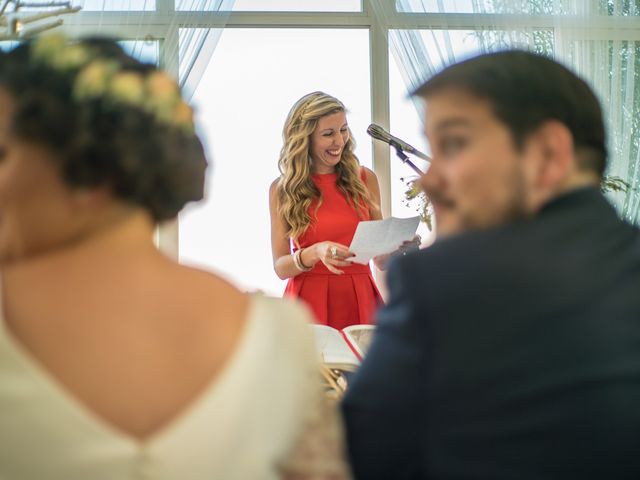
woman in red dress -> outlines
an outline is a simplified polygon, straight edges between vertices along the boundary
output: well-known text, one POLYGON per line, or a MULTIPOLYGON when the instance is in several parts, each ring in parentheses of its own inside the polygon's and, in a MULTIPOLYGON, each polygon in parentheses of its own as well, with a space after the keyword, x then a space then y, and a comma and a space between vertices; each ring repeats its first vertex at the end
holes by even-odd
POLYGON ((372 323, 374 311, 382 300, 368 265, 355 264, 347 261, 353 255, 348 249, 359 221, 381 219, 379 183, 374 172, 360 165, 353 151, 354 145, 346 118, 345 107, 339 100, 322 92, 313 92, 300 99, 290 111, 283 129, 284 144, 279 159, 280 176, 272 184, 270 190, 271 238, 275 272, 282 279, 289 279, 284 295, 298 297, 311 307, 318 323, 341 329, 349 325, 372 323))

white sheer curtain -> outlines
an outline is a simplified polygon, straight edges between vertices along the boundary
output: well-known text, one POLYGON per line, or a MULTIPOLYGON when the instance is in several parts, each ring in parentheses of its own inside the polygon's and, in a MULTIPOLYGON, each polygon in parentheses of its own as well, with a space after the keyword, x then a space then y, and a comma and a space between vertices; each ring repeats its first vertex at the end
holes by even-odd
POLYGON ((172 30, 178 29, 178 43, 177 47, 179 83, 188 99, 192 96, 210 60, 222 34, 224 28, 195 28, 190 24, 199 15, 205 12, 216 12, 221 14, 221 18, 224 22, 232 10, 235 0, 175 0, 175 10, 179 12, 188 12, 186 18, 178 24, 172 25, 172 30))
MULTIPOLYGON (((189 100, 212 56, 236 0, 71 0, 72 5, 81 7, 82 11, 77 15, 78 19, 87 18, 93 25, 94 30, 88 33, 119 37, 139 45, 162 41, 160 64, 176 76, 185 95, 189 100), (201 16, 215 14, 215 28, 202 28, 201 16), (115 25, 111 17, 117 18, 115 25)), ((75 26, 83 23, 81 19, 75 26)))
MULTIPOLYGON (((588 32, 582 31, 564 32, 560 28, 556 35, 556 58, 564 62, 589 82, 599 96, 605 116, 608 136, 609 163, 606 175, 611 178, 623 180, 629 184, 627 192, 611 191, 607 194, 622 216, 631 222, 640 225, 640 42, 632 40, 610 39, 605 36, 613 30, 601 32, 598 36, 604 38, 588 38, 588 32)), ((624 2, 617 0, 612 6, 611 15, 622 16, 620 6, 624 2)), ((633 15, 639 15, 640 11, 632 9, 633 15)))
MULTIPOLYGON (((610 198, 625 218, 634 223, 640 222, 640 41, 625 38, 616 27, 617 22, 628 29, 630 21, 638 20, 636 29, 640 28, 640 9, 636 0, 459 0, 455 1, 431 0, 396 0, 395 9, 399 12, 422 15, 424 19, 419 28, 389 30, 389 45, 408 91, 412 91, 441 67, 476 53, 514 47, 528 49, 553 56, 583 76, 599 95, 606 116, 609 138, 609 161, 608 176, 621 178, 631 186, 627 192, 609 192, 610 198), (535 28, 529 25, 526 16, 541 15, 553 19, 551 24, 543 22, 543 27, 535 28), (446 26, 447 18, 451 18, 451 26, 446 26)), ((386 0, 370 0, 378 20, 387 25, 391 24, 390 18, 397 14, 386 0)))

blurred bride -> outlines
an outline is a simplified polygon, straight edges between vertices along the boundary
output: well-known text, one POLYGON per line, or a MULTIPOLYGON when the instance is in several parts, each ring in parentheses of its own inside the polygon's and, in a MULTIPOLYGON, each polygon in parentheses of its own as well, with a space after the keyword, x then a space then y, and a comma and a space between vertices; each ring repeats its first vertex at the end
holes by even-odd
POLYGON ((201 199, 206 163, 200 141, 194 133, 191 110, 181 98, 178 87, 166 74, 123 53, 114 41, 91 39, 74 42, 56 35, 20 45, 0 59, 0 270, 1 274, 0 345, 0 479, 205 479, 346 478, 340 431, 318 392, 318 369, 308 326, 309 312, 294 303, 242 293, 213 274, 179 265, 159 252, 152 241, 156 222, 175 217, 185 203, 201 199))

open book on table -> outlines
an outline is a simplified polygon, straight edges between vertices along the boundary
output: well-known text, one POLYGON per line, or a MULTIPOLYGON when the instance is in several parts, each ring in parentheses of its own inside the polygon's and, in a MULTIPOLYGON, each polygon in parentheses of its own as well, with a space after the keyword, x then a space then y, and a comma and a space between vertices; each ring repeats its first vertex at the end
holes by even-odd
POLYGON ((316 346, 321 355, 323 363, 330 368, 348 371, 355 371, 360 364, 367 351, 371 341, 374 329, 374 325, 354 325, 346 327, 342 330, 338 330, 329 326, 323 325, 313 325, 315 337, 316 346))

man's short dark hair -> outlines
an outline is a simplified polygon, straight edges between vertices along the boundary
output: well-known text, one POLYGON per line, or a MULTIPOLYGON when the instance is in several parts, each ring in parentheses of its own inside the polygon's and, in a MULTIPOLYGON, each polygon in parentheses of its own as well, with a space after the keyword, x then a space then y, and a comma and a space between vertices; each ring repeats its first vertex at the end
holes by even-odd
POLYGON ((452 65, 432 77, 413 93, 424 98, 448 88, 459 88, 491 103, 496 117, 509 128, 517 147, 521 148, 529 135, 548 120, 556 120, 564 124, 571 132, 579 165, 582 169, 591 170, 602 176, 606 166, 607 151, 605 131, 600 103, 588 84, 564 66, 544 56, 525 51, 512 50, 481 55, 452 65))

